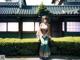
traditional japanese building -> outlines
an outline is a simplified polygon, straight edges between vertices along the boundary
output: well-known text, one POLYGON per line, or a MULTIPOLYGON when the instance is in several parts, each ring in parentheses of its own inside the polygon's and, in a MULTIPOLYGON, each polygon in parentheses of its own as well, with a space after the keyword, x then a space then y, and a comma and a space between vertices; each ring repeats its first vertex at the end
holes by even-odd
MULTIPOLYGON (((26 2, 24 1, 26 0, 19 0, 19 2, 0 2, 0 37, 4 38, 8 37, 12 37, 12 38, 16 37, 17 38, 36 37, 36 31, 37 31, 39 26, 40 18, 37 13, 37 10, 38 6, 30 6, 30 5, 28 6, 26 2)), ((67 36, 80 36, 80 1, 76 0, 75 1, 73 0, 65 0, 63 3, 63 5, 51 6, 46 6, 47 10, 49 10, 51 14, 50 17, 50 21, 51 29, 50 27, 51 32, 51 36, 53 37, 56 36, 54 37, 67 36)))

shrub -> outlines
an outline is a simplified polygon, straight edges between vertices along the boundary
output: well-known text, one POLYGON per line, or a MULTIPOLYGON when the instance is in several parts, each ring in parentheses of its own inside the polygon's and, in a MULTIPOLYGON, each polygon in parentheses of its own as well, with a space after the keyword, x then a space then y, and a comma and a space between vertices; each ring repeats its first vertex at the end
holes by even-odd
MULTIPOLYGON (((7 56, 34 56, 38 55, 36 56, 40 55, 37 53, 39 53, 39 49, 40 43, 37 39, 33 38, 27 39, 29 38, 25 39, 21 39, 23 40, 17 39, 11 38, 13 39, 9 38, 6 38, 2 39, 1 37, 0 42, 0 54, 5 54, 7 56)), ((67 38, 69 37, 64 37, 62 38, 53 38, 53 39, 49 41, 49 46, 51 51, 51 55, 67 55, 71 56, 69 55, 73 56, 71 55, 75 56, 79 56, 80 54, 80 41, 78 36, 77 39, 74 37, 73 38, 71 37, 67 38)))
POLYGON ((7 56, 27 56, 38 55, 38 45, 39 47, 38 43, 0 43, 0 54, 5 54, 7 56))

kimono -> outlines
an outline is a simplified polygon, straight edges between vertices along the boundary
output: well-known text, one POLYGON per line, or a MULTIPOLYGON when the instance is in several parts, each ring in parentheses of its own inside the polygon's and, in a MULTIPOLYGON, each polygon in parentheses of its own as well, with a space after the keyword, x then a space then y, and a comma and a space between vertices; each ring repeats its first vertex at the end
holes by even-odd
POLYGON ((48 45, 48 40, 49 40, 49 37, 47 35, 43 36, 40 38, 41 44, 40 45, 39 55, 40 55, 40 57, 49 57, 50 56, 50 49, 48 45), (41 41, 42 40, 42 41, 41 41))
POLYGON ((50 56, 50 49, 48 45, 49 40, 49 36, 47 32, 48 32, 48 27, 46 26, 42 27, 40 27, 40 31, 38 32, 37 36, 39 39, 41 43, 40 46, 39 53, 40 57, 45 57, 45 58, 50 56), (43 33, 44 31, 44 35, 43 33))

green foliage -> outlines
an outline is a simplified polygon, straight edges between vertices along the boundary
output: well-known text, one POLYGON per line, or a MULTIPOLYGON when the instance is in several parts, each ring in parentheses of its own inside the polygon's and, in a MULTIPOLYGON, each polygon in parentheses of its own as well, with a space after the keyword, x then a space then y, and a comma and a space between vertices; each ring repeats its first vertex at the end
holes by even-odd
MULTIPOLYGON (((5 54, 7 56, 38 56, 39 55, 39 51, 40 43, 38 42, 33 42, 19 43, 9 43, 5 42, 7 43, 0 43, 0 54, 5 54)), ((80 54, 80 43, 64 42, 56 42, 50 41, 49 44, 50 50, 52 55, 68 55, 71 56, 69 55, 74 56, 79 56, 80 54), (76 52, 76 53, 75 54, 75 52, 76 52)))
MULTIPOLYGON (((16 38, 0 38, 0 43, 29 43, 38 42, 40 41, 36 38, 22 38, 24 39, 16 38)), ((66 37, 56 37, 52 38, 51 37, 52 41, 57 42, 69 42, 80 43, 80 36, 75 37, 77 36, 71 37, 73 36, 70 36, 66 37)))
POLYGON ((58 42, 62 42, 71 43, 69 42, 76 43, 80 43, 80 36, 67 36, 69 37, 64 37, 52 38, 53 41, 58 42))
POLYGON ((49 15, 50 13, 47 9, 45 5, 42 3, 41 3, 39 7, 38 5, 38 9, 37 14, 40 16, 45 15, 49 15))
POLYGON ((31 56, 38 55, 38 49, 39 43, 0 43, 0 54, 3 54, 7 56, 31 56))
POLYGON ((65 56, 63 55, 72 56, 80 56, 80 51, 79 53, 80 47, 79 48, 80 44, 80 43, 68 42, 55 42, 53 48, 50 50, 55 52, 52 52, 52 55, 62 55, 65 56))
MULTIPOLYGON (((38 56, 39 55, 39 51, 40 43, 38 39, 36 38, 26 38, 22 39, 16 38, 0 38, 0 54, 5 54, 7 56, 36 56, 37 55, 38 56)), ((49 45, 51 52, 52 55, 64 55, 79 56, 80 54, 80 37, 60 37, 58 38, 51 38, 53 39, 49 41, 49 45)))

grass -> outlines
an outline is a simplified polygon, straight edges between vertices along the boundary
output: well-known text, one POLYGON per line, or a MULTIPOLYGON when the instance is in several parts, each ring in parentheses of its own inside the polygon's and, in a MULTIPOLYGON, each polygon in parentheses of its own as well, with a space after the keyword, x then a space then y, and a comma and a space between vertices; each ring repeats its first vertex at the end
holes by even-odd
POLYGON ((2 42, 7 43, 5 42, 12 43, 18 43, 31 42, 38 42, 38 39, 36 38, 26 38, 22 39, 16 38, 0 38, 0 43, 4 43, 2 42))
MULTIPOLYGON (((28 43, 33 42, 39 42, 37 38, 25 38, 21 39, 17 38, 0 38, 0 43, 7 43, 5 42, 12 43, 25 43, 28 42, 26 43, 30 42, 28 43)), ((80 36, 76 37, 77 36, 71 37, 73 36, 70 36, 66 37, 59 37, 55 38, 57 37, 52 38, 52 41, 57 42, 73 42, 80 43, 80 36)))
POLYGON ((74 37, 70 36, 68 37, 64 37, 56 38, 52 38, 52 40, 54 40, 56 42, 73 42, 80 43, 80 36, 76 36, 78 37, 74 36, 74 37))
POLYGON ((71 37, 66 37, 56 38, 52 38, 52 40, 54 40, 56 42, 73 42, 80 43, 80 37, 78 36, 79 37, 75 37, 69 36, 71 37))

